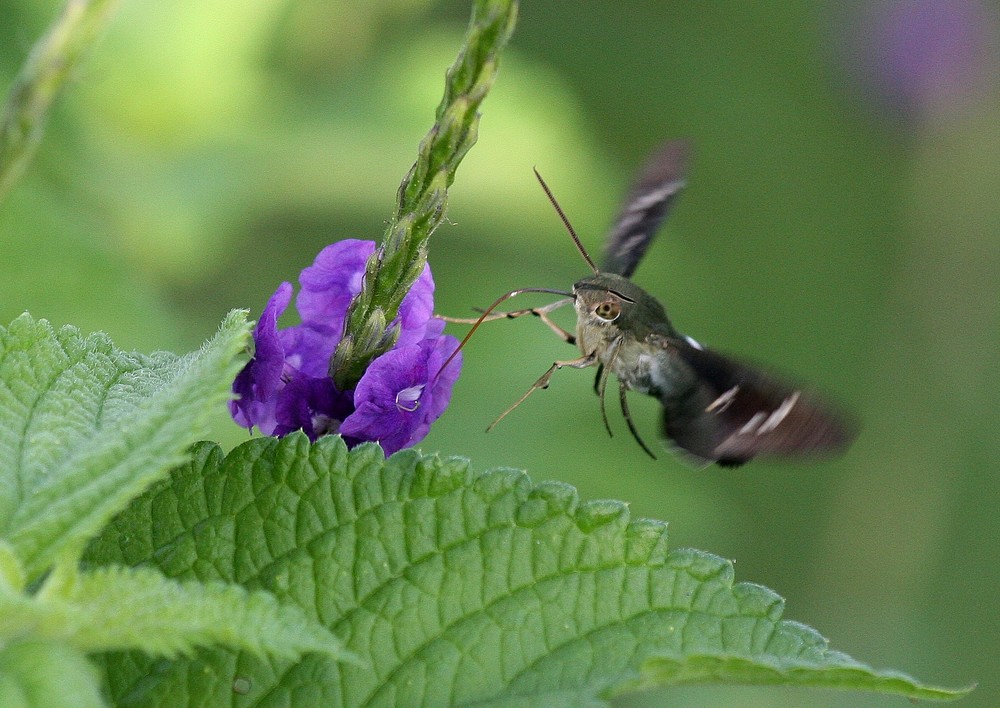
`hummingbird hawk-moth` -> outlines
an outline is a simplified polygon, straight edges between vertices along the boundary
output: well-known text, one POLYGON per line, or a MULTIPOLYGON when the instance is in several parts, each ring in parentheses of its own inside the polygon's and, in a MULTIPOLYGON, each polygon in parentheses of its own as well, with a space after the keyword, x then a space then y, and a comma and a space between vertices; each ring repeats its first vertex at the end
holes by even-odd
POLYGON ((690 463, 736 467, 755 457, 798 457, 843 451, 854 438, 854 425, 811 392, 705 347, 675 329, 659 301, 629 280, 685 182, 688 147, 684 141, 671 141, 656 150, 635 180, 607 239, 602 266, 598 269, 537 169, 535 175, 593 273, 575 283, 571 292, 541 288, 522 288, 502 295, 477 319, 444 318, 474 325, 458 348, 462 348, 482 322, 535 314, 565 341, 580 348, 580 358, 555 362, 521 398, 490 424, 488 431, 537 389, 546 387, 557 369, 598 367, 594 384, 605 428, 611 433, 605 409, 605 392, 611 373, 618 382, 620 407, 631 434, 647 454, 656 457, 639 435, 629 411, 626 394, 630 390, 656 397, 662 406, 662 433, 690 463), (566 296, 547 306, 505 312, 494 311, 503 301, 526 292, 544 292, 566 296), (549 312, 572 303, 577 315, 576 333, 566 331, 549 317, 549 312))

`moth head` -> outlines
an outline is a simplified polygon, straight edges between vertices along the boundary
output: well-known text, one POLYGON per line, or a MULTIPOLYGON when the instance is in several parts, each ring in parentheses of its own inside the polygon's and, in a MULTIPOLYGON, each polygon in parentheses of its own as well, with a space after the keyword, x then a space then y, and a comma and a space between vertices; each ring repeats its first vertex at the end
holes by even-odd
POLYGON ((596 326, 619 325, 628 320, 637 299, 632 291, 639 289, 626 279, 614 274, 598 274, 577 282, 573 289, 577 314, 584 322, 596 326))
POLYGON ((638 286, 623 276, 611 273, 599 273, 576 282, 573 289, 576 310, 579 321, 589 326, 610 328, 629 332, 637 336, 644 336, 648 328, 656 323, 668 323, 667 317, 661 305, 638 286))

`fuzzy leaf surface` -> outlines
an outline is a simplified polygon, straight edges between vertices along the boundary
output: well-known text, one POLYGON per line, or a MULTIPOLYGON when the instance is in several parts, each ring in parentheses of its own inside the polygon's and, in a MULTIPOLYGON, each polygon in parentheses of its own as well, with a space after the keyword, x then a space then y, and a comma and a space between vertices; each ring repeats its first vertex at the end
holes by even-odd
POLYGON ((48 322, 21 315, 7 327, 0 327, 0 538, 11 546, 23 565, 29 581, 39 578, 60 556, 78 554, 99 529, 151 483, 185 460, 185 451, 202 433, 209 415, 229 398, 232 379, 241 364, 238 355, 246 344, 249 329, 243 312, 233 312, 225 319, 218 334, 197 352, 182 357, 162 352, 149 355, 118 351, 104 334, 83 335, 72 326, 55 330, 48 322))
POLYGON ((338 438, 326 438, 311 446, 303 435, 255 440, 238 447, 226 457, 213 444, 197 447, 194 460, 138 499, 89 549, 90 561, 156 565, 172 578, 234 581, 296 603, 340 637, 365 665, 339 664, 314 653, 296 661, 262 659, 217 649, 202 650, 192 659, 167 662, 133 654, 106 655, 104 665, 112 697, 144 705, 174 705, 183 700, 262 705, 604 705, 611 696, 639 688, 695 682, 773 684, 776 673, 795 676, 788 683, 879 691, 917 698, 952 698, 962 693, 924 686, 900 673, 877 671, 833 650, 812 629, 782 619, 783 600, 765 587, 734 582, 732 563, 700 551, 668 549, 665 523, 631 518, 625 503, 610 501, 580 502, 574 488, 558 483, 533 484, 523 472, 502 469, 476 474, 463 459, 438 459, 408 449, 385 461, 377 446, 361 446, 350 452, 338 438))

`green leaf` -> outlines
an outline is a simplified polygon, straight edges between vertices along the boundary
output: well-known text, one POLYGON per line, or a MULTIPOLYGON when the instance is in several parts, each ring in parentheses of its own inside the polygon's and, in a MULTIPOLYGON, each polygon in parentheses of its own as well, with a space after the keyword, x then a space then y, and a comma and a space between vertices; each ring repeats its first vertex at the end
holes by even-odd
MULTIPOLYGON (((925 685, 902 673, 889 670, 876 670, 828 648, 827 641, 808 626, 799 625, 801 646, 798 657, 790 658, 777 652, 770 656, 762 656, 751 659, 736 656, 694 655, 679 659, 660 657, 648 659, 642 667, 643 675, 639 681, 622 685, 614 692, 619 694, 656 687, 689 684, 733 684, 820 687, 894 694, 928 700, 954 700, 970 692, 975 686, 959 689, 946 689, 925 685)), ((795 623, 787 622, 786 639, 795 635, 795 623)))
POLYGON ((0 649, 0 704, 6 708, 60 708, 96 708, 103 705, 97 671, 82 651, 61 643, 51 642, 25 641, 12 643, 0 649))
POLYGON ((131 654, 104 657, 111 696, 150 705, 173 705, 187 697, 207 703, 230 701, 236 685, 246 702, 273 705, 442 705, 446 704, 599 705, 628 690, 693 682, 786 683, 894 693, 915 698, 953 698, 965 692, 927 687, 901 674, 876 671, 834 651, 812 630, 782 619, 783 600, 762 586, 735 582, 730 562, 696 550, 668 550, 664 523, 630 517, 626 504, 610 501, 580 503, 574 488, 558 483, 533 484, 524 473, 503 469, 475 475, 463 459, 427 457, 408 449, 384 461, 379 447, 366 445, 349 452, 339 438, 326 438, 313 445, 298 433, 281 440, 258 438, 225 456, 213 445, 198 446, 193 461, 135 501, 87 551, 92 563, 153 564, 174 578, 235 581, 297 604, 339 636, 368 666, 356 667, 313 654, 296 661, 268 663, 224 650, 201 650, 194 658, 166 663, 131 654))
MULTIPOLYGON (((150 568, 105 567, 81 573, 74 564, 63 563, 47 576, 37 593, 30 595, 15 583, 0 585, 0 645, 24 640, 60 641, 81 651, 136 649, 168 657, 191 652, 195 646, 217 643, 262 655, 296 658, 309 651, 323 652, 337 659, 351 658, 328 630, 309 618, 296 606, 281 606, 273 596, 264 592, 249 592, 241 586, 221 583, 177 582, 150 568)), ((8 568, 13 557, 8 548, 0 548, 8 568)), ((23 575, 9 572, 5 580, 23 575)))
POLYGON ((149 485, 185 459, 184 451, 198 438, 209 417, 227 398, 249 334, 244 312, 233 312, 226 318, 219 333, 198 352, 182 357, 160 352, 149 356, 116 350, 103 333, 84 337, 75 328, 65 327, 56 331, 45 321, 22 315, 6 328, 0 327, 0 539, 12 545, 31 583, 58 559, 78 553, 109 519, 149 485))
POLYGON ((193 652, 196 646, 220 644, 261 655, 290 659, 314 650, 339 660, 353 658, 327 629, 294 605, 282 605, 270 594, 230 584, 173 581, 152 568, 103 567, 80 573, 75 563, 86 542, 132 499, 182 461, 210 414, 226 400, 249 332, 244 313, 230 313, 217 336, 196 353, 183 357, 162 353, 147 356, 116 351, 103 334, 84 338, 72 327, 55 332, 47 323, 22 316, 0 332, 0 478, 5 493, 0 498, 0 647, 0 705, 100 705, 99 681, 84 652, 131 649, 167 656, 193 652))

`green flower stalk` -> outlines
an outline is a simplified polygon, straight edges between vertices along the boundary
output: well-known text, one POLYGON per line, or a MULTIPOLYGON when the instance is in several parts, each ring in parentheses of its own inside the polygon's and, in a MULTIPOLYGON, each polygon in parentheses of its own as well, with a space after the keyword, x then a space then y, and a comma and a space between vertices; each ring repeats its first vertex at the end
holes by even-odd
POLYGON ((86 49, 94 42, 104 28, 118 4, 118 0, 69 0, 64 7, 62 13, 33 48, 12 87, 0 115, 0 201, 7 194, 12 186, 24 172, 41 140, 50 110, 61 89, 73 73, 86 49))
POLYGON ((517 12, 517 0, 476 0, 472 17, 458 57, 447 73, 444 96, 437 110, 435 123, 420 144, 417 159, 400 186, 397 195, 397 206, 380 248, 367 261, 362 291, 352 303, 345 322, 345 333, 330 362, 330 373, 340 391, 353 389, 372 360, 390 349, 398 336, 398 325, 392 325, 404 296, 420 275, 426 262, 428 238, 444 218, 447 194, 461 160, 476 141, 479 121, 478 109, 496 78, 499 55, 513 31, 517 12))

